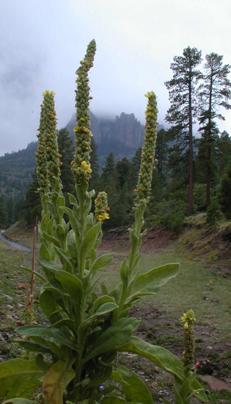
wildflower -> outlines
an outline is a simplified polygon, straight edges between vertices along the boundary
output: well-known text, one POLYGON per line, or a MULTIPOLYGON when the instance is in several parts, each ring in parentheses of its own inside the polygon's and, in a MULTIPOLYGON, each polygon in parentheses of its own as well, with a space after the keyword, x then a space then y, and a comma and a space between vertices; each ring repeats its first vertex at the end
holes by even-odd
POLYGON ((183 325, 184 333, 184 346, 183 359, 186 370, 189 370, 193 368, 195 352, 194 333, 194 324, 196 320, 195 315, 192 309, 191 309, 182 315, 180 319, 183 325))
POLYGON ((72 168, 78 184, 83 184, 87 185, 91 176, 92 171, 90 165, 91 143, 92 134, 90 130, 89 103, 91 98, 89 84, 88 73, 93 64, 96 47, 95 41, 94 40, 89 43, 86 54, 83 60, 81 61, 80 66, 76 72, 77 76, 76 82, 77 86, 76 97, 77 119, 77 123, 74 129, 76 142, 76 151, 75 160, 72 165, 72 168))
POLYGON ((91 174, 92 173, 92 169, 91 168, 90 163, 89 163, 84 160, 81 162, 81 167, 84 172, 88 174, 91 174))
POLYGON ((102 383, 100 386, 99 384, 99 388, 98 386, 100 392, 104 392, 105 388, 105 387, 102 383))
POLYGON ((199 369, 201 366, 200 362, 198 361, 196 361, 195 366, 194 364, 195 369, 199 369))
POLYGON ((103 212, 103 213, 96 216, 96 219, 99 221, 104 221, 109 219, 109 214, 107 212, 103 212))
POLYGON ((48 205, 48 195, 53 193, 53 191, 60 192, 62 187, 60 178, 61 174, 60 167, 60 156, 58 150, 57 140, 56 119, 54 99, 54 93, 50 91, 45 91, 43 94, 43 102, 41 107, 40 123, 38 137, 38 146, 36 155, 37 161, 37 166, 36 170, 39 186, 39 190, 43 208, 48 205))
POLYGON ((107 194, 106 192, 99 192, 96 198, 95 203, 95 214, 96 220, 102 222, 109 219, 109 212, 108 214, 109 209, 108 205, 107 194))
POLYGON ((136 202, 138 203, 142 200, 148 200, 151 187, 152 175, 153 171, 154 159, 155 148, 157 128, 157 110, 156 97, 154 92, 150 92, 145 95, 148 99, 148 103, 146 111, 146 116, 145 135, 144 144, 142 149, 141 160, 141 164, 139 173, 138 182, 136 189, 136 202))

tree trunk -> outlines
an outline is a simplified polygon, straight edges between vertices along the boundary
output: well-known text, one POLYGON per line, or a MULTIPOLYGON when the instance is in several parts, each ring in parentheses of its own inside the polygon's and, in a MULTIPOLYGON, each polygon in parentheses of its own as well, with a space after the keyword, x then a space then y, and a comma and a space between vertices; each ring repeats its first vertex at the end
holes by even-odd
POLYGON ((212 169, 212 119, 212 95, 213 83, 212 76, 213 72, 211 72, 210 84, 209 93, 209 99, 208 120, 208 129, 206 146, 207 148, 207 154, 206 152, 207 159, 206 188, 206 203, 207 209, 210 204, 211 198, 211 189, 212 169))
POLYGON ((193 212, 193 139, 192 118, 192 96, 191 75, 190 73, 189 84, 189 150, 188 159, 189 157, 188 164, 188 201, 187 212, 190 216, 193 212))

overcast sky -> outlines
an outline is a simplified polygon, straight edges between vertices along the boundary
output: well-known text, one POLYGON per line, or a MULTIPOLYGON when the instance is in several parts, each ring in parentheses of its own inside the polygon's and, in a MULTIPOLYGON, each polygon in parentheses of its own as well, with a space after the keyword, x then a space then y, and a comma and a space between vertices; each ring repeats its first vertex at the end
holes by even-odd
MULTIPOLYGON (((168 105, 168 93, 164 85, 165 81, 171 78, 170 64, 174 55, 180 55, 186 46, 196 47, 202 51, 203 56, 213 51, 224 56, 224 63, 231 63, 231 49, 230 45, 231 29, 231 0, 225 0, 6 0, 0 0, 0 154, 24 148, 30 142, 36 140, 41 100, 44 89, 54 90, 56 95, 56 108, 59 128, 66 125, 74 111, 75 70, 84 54, 88 42, 95 37, 97 44, 97 51, 94 68, 91 73, 91 89, 93 98, 91 108, 94 113, 102 115, 116 115, 123 111, 127 113, 133 113, 143 122, 145 103, 144 92, 154 90, 158 96, 159 122, 163 124, 168 105)), ((231 112, 229 112, 223 128, 231 133, 231 112)))

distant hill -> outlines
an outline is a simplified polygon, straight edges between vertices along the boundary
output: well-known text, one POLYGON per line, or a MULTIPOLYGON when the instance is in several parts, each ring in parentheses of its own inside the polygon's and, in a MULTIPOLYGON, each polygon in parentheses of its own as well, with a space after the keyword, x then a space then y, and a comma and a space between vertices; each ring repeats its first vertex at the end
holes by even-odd
POLYGON ((33 142, 28 145, 26 149, 19 150, 18 152, 8 153, 1 157, 0 158, 0 194, 9 197, 16 197, 25 193, 31 181, 31 177, 35 166, 35 154, 37 143, 33 142))
MULTIPOLYGON (((119 159, 125 156, 132 157, 137 149, 142 143, 144 128, 139 121, 135 118, 134 114, 128 114, 122 113, 114 119, 98 117, 91 113, 91 127, 97 147, 97 152, 101 165, 109 153, 113 152, 116 159, 119 159)), ((30 182, 35 165, 35 154, 37 143, 33 142, 28 145, 25 149, 15 152, 6 154, 0 158, 0 194, 9 197, 16 197, 24 195, 30 182)), ((75 117, 73 116, 67 126, 72 139, 74 139, 73 129, 75 125, 75 117)))

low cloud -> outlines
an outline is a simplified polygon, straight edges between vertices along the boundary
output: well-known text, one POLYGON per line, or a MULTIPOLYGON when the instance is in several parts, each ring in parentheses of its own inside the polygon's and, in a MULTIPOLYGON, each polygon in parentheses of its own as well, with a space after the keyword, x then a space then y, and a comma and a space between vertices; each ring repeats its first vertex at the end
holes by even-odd
MULTIPOLYGON (((74 111, 75 70, 84 54, 87 43, 94 37, 97 42, 97 50, 95 66, 91 73, 91 86, 93 98, 91 109, 101 115, 117 115, 121 112, 133 112, 143 122, 145 101, 144 95, 147 90, 155 90, 158 98, 159 111, 159 121, 163 122, 168 105, 168 93, 163 83, 171 77, 170 64, 174 55, 181 54, 184 46, 195 46, 202 50, 204 55, 213 51, 224 55, 224 63, 231 63, 231 53, 228 41, 230 34, 230 19, 231 5, 229 0, 222 0, 218 6, 216 0, 210 0, 188 2, 184 0, 145 0, 141 1, 127 0, 19 0, 1 0, 0 29, 0 56, 1 60, 0 71, 0 154, 25 147, 31 141, 36 140, 37 128, 39 124, 39 111, 44 89, 53 89, 56 94, 56 106, 59 128, 67 123, 74 111)), ((231 120, 226 113, 227 119, 223 127, 229 131, 231 120)))

